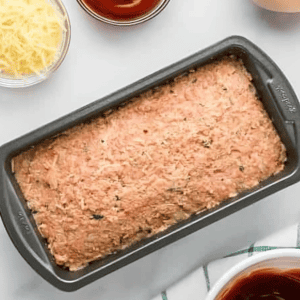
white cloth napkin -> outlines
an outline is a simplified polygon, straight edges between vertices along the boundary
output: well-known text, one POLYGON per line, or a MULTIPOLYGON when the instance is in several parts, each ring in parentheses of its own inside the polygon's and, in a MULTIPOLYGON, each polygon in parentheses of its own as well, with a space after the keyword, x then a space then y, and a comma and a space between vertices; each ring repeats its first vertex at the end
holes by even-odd
POLYGON ((201 267, 161 293, 161 294, 151 300, 181 300, 185 299, 194 300, 204 300, 208 292, 220 277, 234 265, 248 257, 269 250, 281 248, 295 248, 300 249, 300 224, 296 224, 285 228, 261 240, 257 241, 245 248, 233 253, 231 253, 224 257, 209 263, 201 267))

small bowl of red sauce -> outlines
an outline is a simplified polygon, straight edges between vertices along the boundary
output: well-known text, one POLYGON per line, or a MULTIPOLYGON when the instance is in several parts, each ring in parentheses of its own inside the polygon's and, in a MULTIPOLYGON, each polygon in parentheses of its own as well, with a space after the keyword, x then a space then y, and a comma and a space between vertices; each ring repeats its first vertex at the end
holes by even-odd
POLYGON ((264 300, 289 300, 300 299, 300 249, 276 249, 257 254, 248 258, 234 266, 219 279, 209 292, 205 300, 255 300, 259 299, 264 300))
POLYGON ((139 24, 153 18, 157 15, 166 7, 170 0, 76 0, 86 12, 95 18, 103 22, 113 25, 117 25, 126 26, 139 24))

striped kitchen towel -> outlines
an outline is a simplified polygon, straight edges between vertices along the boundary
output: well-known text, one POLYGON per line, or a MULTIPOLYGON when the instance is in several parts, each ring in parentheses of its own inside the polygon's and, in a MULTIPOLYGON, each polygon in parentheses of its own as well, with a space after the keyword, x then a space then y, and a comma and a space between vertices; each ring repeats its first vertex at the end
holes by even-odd
POLYGON ((292 248, 300 249, 300 224, 295 224, 272 234, 269 236, 252 244, 245 248, 233 253, 231 253, 220 259, 211 262, 201 267, 161 293, 161 294, 151 300, 180 300, 185 299, 194 300, 204 300, 208 292, 218 279, 235 264, 238 263, 248 257, 265 251, 283 248, 292 248))

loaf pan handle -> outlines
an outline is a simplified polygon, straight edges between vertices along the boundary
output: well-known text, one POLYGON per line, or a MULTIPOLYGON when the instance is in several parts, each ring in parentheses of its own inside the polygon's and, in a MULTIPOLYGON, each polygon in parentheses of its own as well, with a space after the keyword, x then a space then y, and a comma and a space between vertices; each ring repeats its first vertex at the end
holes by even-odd
POLYGON ((297 160, 295 171, 298 176, 292 176, 293 182, 297 182, 300 175, 300 105, 296 95, 292 87, 286 77, 272 59, 254 44, 246 39, 241 37, 236 37, 236 43, 251 55, 252 60, 256 62, 257 69, 263 80, 267 83, 267 87, 271 97, 274 99, 277 106, 278 111, 281 115, 284 122, 287 126, 285 127, 292 129, 294 138, 292 141, 295 145, 297 160))
POLYGON ((34 270, 35 270, 43 277, 51 277, 52 275, 50 271, 51 264, 47 255, 38 237, 35 233, 35 229, 32 224, 28 215, 23 205, 18 198, 15 189, 4 168, 2 168, 0 176, 1 183, 0 186, 0 208, 2 220, 7 231, 12 241, 19 252, 34 270))
POLYGON ((286 122, 295 122, 300 120, 300 112, 299 103, 295 94, 292 88, 286 80, 283 80, 286 78, 279 76, 284 74, 277 74, 272 81, 268 82, 268 87, 272 95, 277 101, 278 107, 286 122))
POLYGON ((267 85, 271 94, 275 100, 282 115, 286 122, 300 122, 300 107, 299 102, 295 93, 292 87, 286 77, 272 59, 265 53, 255 45, 251 42, 243 38, 242 39, 243 41, 241 47, 245 41, 247 45, 247 50, 251 55, 253 60, 256 61, 259 68, 264 74, 263 79, 267 81, 267 85))

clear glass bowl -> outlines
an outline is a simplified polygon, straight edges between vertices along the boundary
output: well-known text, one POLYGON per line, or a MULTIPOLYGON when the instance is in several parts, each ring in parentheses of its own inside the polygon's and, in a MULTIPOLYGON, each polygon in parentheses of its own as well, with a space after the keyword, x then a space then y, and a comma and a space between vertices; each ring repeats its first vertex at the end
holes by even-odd
POLYGON ((70 20, 67 12, 65 7, 61 1, 62 0, 48 0, 54 7, 64 18, 64 25, 66 29, 62 34, 62 39, 60 45, 58 46, 57 53, 56 57, 54 61, 46 70, 42 70, 39 75, 35 74, 25 75, 19 78, 12 75, 3 74, 0 69, 0 86, 11 88, 19 88, 31 86, 41 82, 50 77, 54 71, 56 71, 63 61, 68 51, 70 42, 71 35, 71 31, 70 20))
POLYGON ((127 26, 139 24, 149 20, 156 16, 166 7, 170 0, 162 0, 157 4, 155 8, 151 10, 147 13, 138 17, 132 19, 126 20, 115 20, 107 18, 98 14, 91 9, 85 4, 84 0, 77 0, 77 1, 84 10, 93 17, 105 23, 118 26, 127 26))

